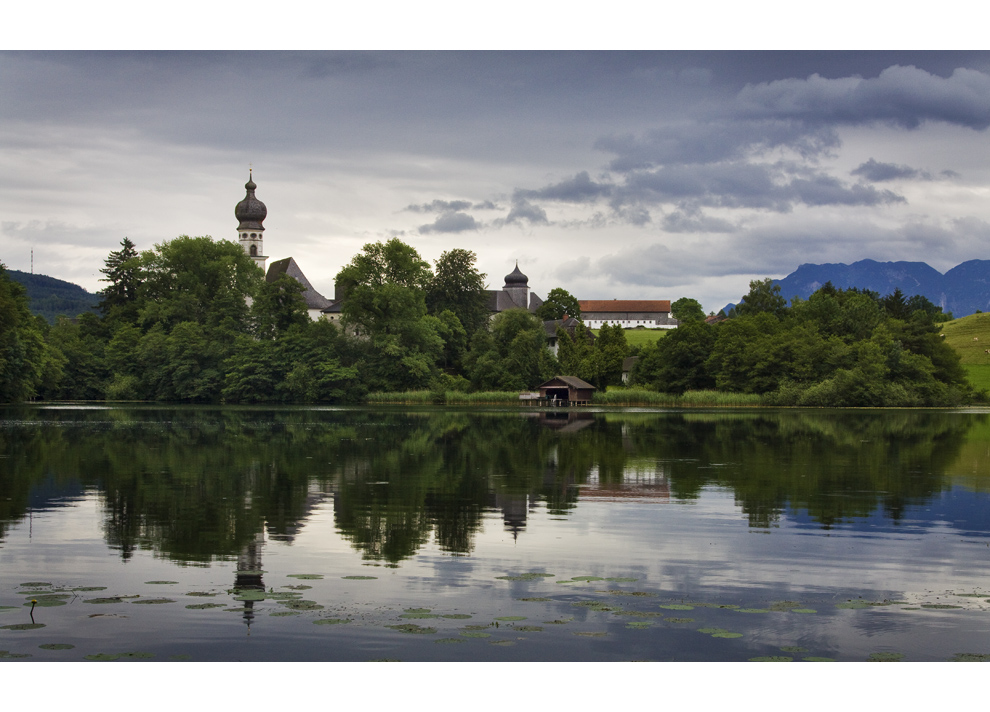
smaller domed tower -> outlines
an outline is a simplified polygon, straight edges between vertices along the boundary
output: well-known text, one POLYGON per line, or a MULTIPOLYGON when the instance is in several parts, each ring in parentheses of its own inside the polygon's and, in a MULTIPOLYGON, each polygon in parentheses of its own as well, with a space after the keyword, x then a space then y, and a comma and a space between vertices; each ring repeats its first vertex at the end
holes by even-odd
POLYGON ((267 256, 263 255, 263 222, 267 215, 267 209, 264 203, 257 199, 255 195, 256 185, 253 181, 253 175, 249 170, 249 180, 245 185, 246 191, 246 197, 235 206, 235 216, 239 222, 237 229, 239 242, 245 251, 264 271, 266 267, 267 256))
POLYGON ((528 309, 529 296, 528 277, 521 272, 518 267, 517 261, 515 268, 510 274, 506 275, 503 290, 507 293, 518 308, 528 309))

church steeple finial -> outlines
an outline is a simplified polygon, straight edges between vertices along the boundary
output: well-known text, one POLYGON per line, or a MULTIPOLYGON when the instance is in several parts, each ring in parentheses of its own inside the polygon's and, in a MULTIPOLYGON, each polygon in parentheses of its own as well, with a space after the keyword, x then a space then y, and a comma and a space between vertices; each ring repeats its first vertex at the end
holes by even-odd
POLYGON ((257 186, 253 180, 253 167, 249 166, 249 181, 245 184, 246 196, 235 207, 235 216, 239 222, 237 229, 239 241, 247 254, 264 270, 267 258, 263 253, 263 235, 264 229, 263 222, 267 216, 267 209, 264 203, 256 198, 255 191, 257 186))

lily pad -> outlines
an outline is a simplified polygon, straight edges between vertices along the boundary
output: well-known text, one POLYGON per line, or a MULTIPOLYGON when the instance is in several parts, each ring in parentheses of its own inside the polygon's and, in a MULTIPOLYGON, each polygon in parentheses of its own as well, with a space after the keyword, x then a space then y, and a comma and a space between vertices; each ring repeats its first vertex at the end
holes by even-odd
POLYGON ((225 604, 217 603, 202 603, 200 604, 190 604, 185 606, 186 609, 201 610, 206 609, 217 608, 221 608, 225 607, 225 604))
POLYGON ((683 604, 661 604, 659 607, 663 609, 674 610, 692 610, 695 608, 691 605, 683 604))
POLYGON ((737 633, 721 628, 702 628, 697 631, 709 635, 716 638, 735 638, 742 637, 742 633, 737 633))
POLYGON ((588 582, 599 581, 606 580, 602 577, 592 576, 576 576, 571 578, 574 581, 581 581, 588 582))
POLYGON ((623 596, 646 597, 655 597, 659 594, 649 592, 637 591, 630 592, 626 591, 616 590, 608 590, 607 593, 611 595, 623 596))
POLYGON ((605 580, 611 582, 634 582, 639 580, 637 578, 627 577, 609 577, 604 579, 605 580))
POLYGON ((409 619, 435 619, 440 618, 439 614, 425 613, 404 613, 399 616, 400 618, 409 619))
POLYGON ((350 576, 343 576, 342 579, 351 580, 374 580, 378 578, 374 576, 354 575, 350 576))
POLYGON ((490 642, 490 645, 505 647, 516 645, 515 641, 507 640, 496 640, 490 642))
POLYGON ((92 592, 106 590, 107 587, 101 586, 85 586, 81 587, 74 587, 71 591, 80 592, 92 592))
POLYGON ((282 605, 292 610, 320 610, 324 609, 324 606, 309 600, 286 600, 278 602, 282 605))
POLYGON ((804 614, 812 614, 817 613, 817 609, 803 608, 796 608, 789 611, 793 613, 804 614))
POLYGON ((430 613, 432 609, 426 608, 419 607, 421 608, 410 608, 404 609, 404 612, 409 614, 422 613, 430 613))
POLYGON ((9 651, 5 650, 0 650, 0 659, 6 658, 11 659, 33 657, 29 654, 23 653, 13 653, 9 651))
POLYGON ((180 583, 176 581, 158 580, 154 580, 152 581, 146 581, 145 584, 148 585, 168 585, 176 584, 180 583))
POLYGON ((352 619, 332 618, 321 618, 313 622, 317 625, 334 625, 350 623, 352 619))
POLYGON ((542 626, 530 625, 524 625, 520 626, 514 626, 513 630, 524 632, 541 632, 544 630, 542 626))
POLYGON ((188 592, 184 595, 198 597, 213 597, 219 594, 216 592, 204 592, 195 591, 191 592, 188 592))
POLYGON ((496 579, 503 580, 519 581, 530 580, 535 580, 543 578, 553 578, 557 575, 543 572, 530 572, 522 574, 508 575, 495 577, 496 579))
POLYGON ((13 610, 15 610, 19 607, 13 606, 0 606, 0 612, 3 612, 13 610))
POLYGON ((472 618, 472 616, 468 614, 444 614, 441 618, 459 620, 472 618))
POLYGON ((232 600, 241 601, 262 601, 266 599, 266 593, 263 591, 242 591, 232 600))
POLYGON ((515 599, 517 600, 527 602, 548 602, 552 600, 552 599, 545 597, 527 597, 523 598, 515 599))
POLYGON ((796 653, 809 652, 806 648, 799 646, 783 646, 780 648, 783 652, 796 653))
POLYGON ((37 646, 41 649, 50 650, 67 650, 75 648, 74 644, 54 643, 50 643, 48 644, 44 644, 37 646))
POLYGON ((99 653, 91 654, 84 656, 84 660, 97 661, 112 661, 119 660, 122 654, 99 653))
POLYGON ((961 597, 983 598, 988 595, 985 593, 955 593, 953 595, 961 597))
POLYGON ((302 615, 301 612, 295 611, 275 611, 269 614, 272 617, 280 617, 291 616, 302 615))
POLYGON ((661 617, 665 614, 659 612, 653 611, 620 610, 612 611, 614 615, 618 615, 636 617, 661 617))
POLYGON ((600 601, 580 601, 572 603, 573 606, 585 607, 594 610, 608 612, 620 610, 618 607, 612 606, 600 601))
POLYGON ((65 600, 53 599, 33 599, 22 604, 29 607, 35 606, 40 608, 45 607, 54 607, 66 605, 65 600))
POLYGON ((286 585, 282 587, 290 589, 297 591, 301 591, 308 590, 312 589, 312 586, 307 585, 303 584, 297 585, 286 585))
POLYGON ((946 604, 921 604, 921 608, 930 609, 937 609, 941 610, 952 609, 962 609, 962 606, 946 604))
POLYGON ((293 578, 305 580, 322 580, 325 576, 318 574, 289 574, 288 577, 293 578))
POLYGON ((476 631, 461 631, 460 635, 467 638, 486 638, 491 637, 491 633, 476 631))
POLYGON ((165 598, 141 598, 143 599, 131 601, 134 604, 159 605, 160 604, 174 603, 177 602, 173 599, 165 598))
POLYGON ((46 624, 34 623, 23 623, 21 624, 17 624, 0 626, 0 629, 18 631, 39 629, 46 627, 46 624))
POLYGON ((458 638, 441 638, 443 639, 438 639, 433 642, 441 644, 460 644, 464 642, 464 641, 458 638))
POLYGON ((788 611, 796 608, 800 608, 801 606, 800 602, 790 601, 777 601, 772 603, 767 607, 772 611, 788 611))
POLYGON ((902 653, 892 652, 877 652, 875 653, 871 653, 868 660, 870 662, 897 662, 902 660, 906 656, 902 653))
POLYGON ((950 661, 955 662, 990 662, 990 654, 957 653, 952 657, 950 661))
POLYGON ((105 604, 124 603, 124 599, 121 597, 106 597, 100 598, 84 599, 84 603, 94 604, 98 605, 105 604))
POLYGON ((593 632, 580 631, 572 633, 577 636, 588 637, 603 637, 607 636, 607 632, 593 632))
POLYGON ((53 584, 49 582, 27 582, 19 584, 19 587, 29 588, 51 587, 53 584))
POLYGON ((835 662, 834 658, 812 656, 810 657, 806 657, 802 658, 803 661, 810 662, 835 662))
POLYGON ((794 658, 786 656, 761 656, 759 657, 749 658, 749 661, 756 662, 792 662, 794 658))
POLYGON ((527 616, 502 616, 494 618, 497 621, 519 621, 526 620, 527 616))
POLYGON ((739 608, 734 611, 741 613, 750 613, 755 614, 766 613, 770 612, 770 609, 750 608, 739 608))
POLYGON ((664 618, 664 622, 677 623, 692 623, 696 620, 692 618, 681 618, 671 617, 669 618, 664 618))
POLYGON ((643 629, 651 627, 653 625, 648 621, 631 621, 626 624, 626 628, 637 629, 643 629))
POLYGON ((406 633, 415 634, 434 634, 438 631, 436 628, 420 626, 416 624, 401 624, 397 625, 391 625, 386 627, 406 633))

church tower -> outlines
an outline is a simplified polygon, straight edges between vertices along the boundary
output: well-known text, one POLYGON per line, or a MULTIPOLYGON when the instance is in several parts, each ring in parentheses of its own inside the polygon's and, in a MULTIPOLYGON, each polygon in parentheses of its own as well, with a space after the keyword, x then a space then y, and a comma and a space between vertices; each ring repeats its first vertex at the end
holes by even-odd
POLYGON ((249 180, 245 185, 246 191, 246 197, 235 206, 235 216, 239 222, 237 229, 239 242, 245 251, 263 271, 265 271, 267 258, 263 253, 263 222, 267 215, 267 208, 255 195, 256 185, 253 181, 252 171, 249 171, 249 180))

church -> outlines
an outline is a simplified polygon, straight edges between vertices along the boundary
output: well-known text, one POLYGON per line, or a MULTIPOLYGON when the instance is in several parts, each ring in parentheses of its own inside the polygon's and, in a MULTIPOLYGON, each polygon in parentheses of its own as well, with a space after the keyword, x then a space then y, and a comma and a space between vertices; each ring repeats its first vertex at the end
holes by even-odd
MULTIPOLYGON (((249 171, 249 181, 245 184, 246 196, 235 206, 234 213, 238 223, 237 230, 239 243, 245 251, 266 274, 266 282, 274 282, 284 274, 297 280, 304 288, 303 296, 309 316, 313 320, 325 319, 332 322, 339 322, 341 318, 342 295, 335 294, 333 300, 324 297, 311 283, 293 258, 289 257, 272 262, 266 269, 268 258, 264 253, 263 234, 265 229, 263 223, 267 216, 267 206, 255 196, 257 186, 253 180, 253 171, 249 171)), ((527 276, 522 273, 516 263, 515 269, 506 276, 502 290, 488 290, 488 306, 493 315, 506 310, 520 308, 535 312, 544 301, 535 294, 530 293, 527 276)))

